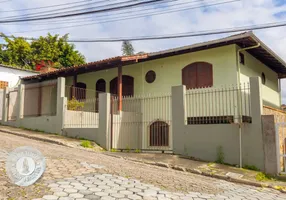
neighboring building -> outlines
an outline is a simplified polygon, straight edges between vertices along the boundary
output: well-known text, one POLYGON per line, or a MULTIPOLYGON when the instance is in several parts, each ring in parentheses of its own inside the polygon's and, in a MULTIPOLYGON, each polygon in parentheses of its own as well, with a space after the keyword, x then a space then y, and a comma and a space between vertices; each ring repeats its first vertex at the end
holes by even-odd
POLYGON ((20 68, 11 66, 7 66, 2 64, 0 64, 0 88, 2 89, 6 87, 15 87, 21 78, 28 76, 30 76, 37 75, 38 73, 34 71, 20 68))
MULTIPOLYGON (((72 86, 117 94, 118 88, 118 77, 122 76, 122 96, 131 95, 155 93, 170 92, 172 86, 183 84, 186 85, 187 89, 205 87, 211 87, 237 85, 239 82, 244 83, 249 81, 249 77, 257 76, 261 77, 263 85, 263 101, 264 105, 280 108, 281 104, 280 79, 286 77, 286 63, 272 51, 251 32, 247 32, 225 38, 164 51, 128 57, 116 57, 72 67, 61 69, 57 71, 45 73, 37 76, 29 76, 22 79, 26 81, 36 79, 41 81, 63 76, 67 78, 66 84, 72 86), (242 48, 251 48, 245 50, 242 48)), ((94 98, 87 95, 84 98, 94 98)))

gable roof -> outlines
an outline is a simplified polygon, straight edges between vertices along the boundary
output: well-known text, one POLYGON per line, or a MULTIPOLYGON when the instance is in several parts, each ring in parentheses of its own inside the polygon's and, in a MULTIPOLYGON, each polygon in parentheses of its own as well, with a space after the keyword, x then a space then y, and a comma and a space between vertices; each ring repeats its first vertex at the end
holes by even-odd
POLYGON ((224 46, 232 44, 236 44, 242 48, 254 46, 259 43, 260 45, 258 48, 247 50, 249 53, 266 65, 278 74, 279 78, 286 78, 286 63, 276 54, 260 40, 251 32, 246 32, 219 39, 195 44, 166 50, 162 51, 144 54, 145 55, 131 56, 135 58, 134 59, 127 56, 119 56, 93 62, 88 63, 81 65, 64 68, 58 70, 53 72, 49 72, 34 76, 24 77, 23 80, 42 79, 50 79, 62 76, 70 76, 75 74, 79 74, 106 69, 117 67, 120 65, 123 66, 133 64, 136 62, 144 62, 157 59, 178 55, 193 52, 224 46))

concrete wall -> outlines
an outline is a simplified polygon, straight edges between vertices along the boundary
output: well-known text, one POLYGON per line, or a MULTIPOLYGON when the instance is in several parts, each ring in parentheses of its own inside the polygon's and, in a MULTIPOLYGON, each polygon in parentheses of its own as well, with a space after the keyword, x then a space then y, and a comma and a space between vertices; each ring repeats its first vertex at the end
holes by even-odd
POLYGON ((181 154, 192 157, 198 158, 204 160, 213 162, 219 159, 219 154, 223 155, 225 163, 235 164, 239 165, 239 142, 238 125, 234 124, 215 124, 213 125, 185 125, 183 132, 176 132, 174 139, 174 152, 177 154, 181 154), (176 151, 176 146, 183 145, 183 151, 176 151))
POLYGON ((63 135, 66 136, 74 138, 83 138, 89 140, 97 141, 97 136, 99 133, 99 129, 97 128, 65 128, 63 131, 63 135))
POLYGON ((265 161, 265 171, 269 174, 273 174, 277 175, 279 173, 278 168, 278 159, 280 159, 280 153, 279 151, 277 152, 278 147, 277 142, 278 140, 275 128, 275 124, 274 117, 273 115, 264 115, 263 117, 262 115, 263 134, 265 161))
POLYGON ((64 118, 65 109, 67 105, 67 101, 64 96, 65 82, 65 78, 58 78, 57 83, 56 108, 56 115, 52 116, 48 116, 30 117, 23 118, 24 108, 25 104, 24 103, 24 85, 19 85, 18 89, 18 93, 16 101, 14 108, 16 109, 16 116, 17 116, 15 121, 7 121, 7 100, 6 95, 8 91, 7 89, 3 90, 5 91, 3 95, 4 99, 3 103, 2 122, 4 124, 12 126, 19 127, 27 128, 35 130, 35 129, 49 133, 55 133, 60 134, 62 133, 64 118))
MULTIPOLYGON (((263 105, 271 106, 274 107, 279 108, 281 104, 280 92, 279 85, 279 81, 277 73, 272 70, 267 66, 260 61, 258 60, 247 52, 244 51, 242 52, 245 56, 245 64, 240 64, 241 74, 241 81, 242 83, 247 82, 249 82, 249 78, 257 76, 261 77, 262 73, 264 73, 266 77, 266 81, 265 85, 262 85, 262 91, 263 105)), ((240 49, 238 48, 240 47, 236 46, 237 50, 240 49)))
POLYGON ((242 166, 247 165, 254 165, 263 171, 265 169, 264 160, 265 157, 263 149, 263 139, 261 119, 262 108, 261 87, 261 83, 259 77, 252 77, 250 81, 251 109, 252 123, 218 124, 203 125, 186 125, 186 101, 185 97, 186 91, 184 86, 177 86, 172 88, 172 118, 173 122, 172 125, 174 134, 173 141, 173 152, 176 154, 181 154, 190 156, 209 161, 214 161, 218 158, 217 154, 217 150, 220 146, 224 156, 224 162, 231 164, 238 164, 242 166), (241 124, 241 129, 239 128, 241 124))

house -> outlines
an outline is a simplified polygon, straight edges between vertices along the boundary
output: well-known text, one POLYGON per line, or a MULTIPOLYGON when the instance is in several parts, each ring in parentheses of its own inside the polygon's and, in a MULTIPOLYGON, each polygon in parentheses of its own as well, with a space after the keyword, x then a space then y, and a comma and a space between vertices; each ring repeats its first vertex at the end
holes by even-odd
POLYGON ((128 56, 120 56, 76 66, 70 67, 22 78, 22 82, 16 90, 6 89, 3 96, 4 105, 2 115, 2 123, 8 125, 36 129, 52 133, 59 133, 66 136, 94 140, 106 149, 155 151, 167 151, 208 161, 218 160, 217 155, 223 155, 225 163, 238 165, 253 165, 269 173, 277 173, 279 154, 276 150, 278 145, 286 145, 280 141, 285 141, 286 135, 276 140, 275 127, 270 135, 269 128, 261 128, 265 126, 274 126, 274 121, 264 116, 263 105, 277 110, 281 105, 281 98, 280 79, 286 78, 286 63, 271 50, 251 32, 247 32, 220 39, 159 52, 128 56))
MULTIPOLYGON (((255 76, 261 77, 263 85, 263 100, 264 104, 272 107, 279 108, 281 104, 280 79, 286 77, 286 63, 270 49, 251 32, 248 32, 220 39, 168 50, 130 57, 116 57, 89 63, 83 65, 64 68, 57 71, 23 78, 22 81, 39 80, 43 81, 56 78, 61 76, 66 77, 66 84, 72 86, 117 94, 120 89, 117 84, 122 81, 122 95, 125 96, 154 93, 170 92, 172 86, 183 84, 189 89, 194 88, 213 87, 231 85, 248 82, 250 77, 255 76)), ((93 97, 86 96, 86 98, 92 98, 93 97)))
POLYGON ((26 76, 30 76, 37 75, 38 73, 32 70, 25 69, 18 67, 9 66, 1 64, 0 65, 0 88, 2 89, 6 87, 13 87, 17 85, 18 82, 19 84, 20 79, 26 76))

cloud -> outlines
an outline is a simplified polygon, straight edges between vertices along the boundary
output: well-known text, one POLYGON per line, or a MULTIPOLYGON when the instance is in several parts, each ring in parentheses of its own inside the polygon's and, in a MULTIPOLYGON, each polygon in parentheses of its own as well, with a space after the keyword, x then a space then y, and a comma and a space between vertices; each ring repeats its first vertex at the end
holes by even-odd
MULTIPOLYGON (((29 31, 28 33, 14 34, 19 35, 32 36, 36 37, 50 32, 53 34, 63 34, 70 33, 70 38, 94 38, 125 37, 155 35, 171 34, 175 33, 228 28, 249 25, 275 22, 280 21, 286 21, 286 3, 282 0, 243 0, 232 3, 209 7, 210 2, 221 2, 221 0, 201 0, 200 2, 189 4, 183 4, 178 7, 186 8, 199 3, 205 6, 199 9, 191 9, 180 12, 173 12, 168 14, 115 22, 62 29, 53 30, 53 27, 66 26, 71 24, 54 24, 40 25, 45 22, 38 22, 28 23, 23 26, 15 25, 0 25, 0 32, 9 33, 24 31, 29 31), (48 29, 45 31, 41 31, 37 32, 38 29, 48 29)), ((228 34, 220 35, 168 40, 148 41, 141 41, 133 42, 136 52, 140 51, 151 52, 186 45, 218 38, 228 34)), ((121 42, 115 43, 84 43, 76 44, 77 49, 81 51, 86 57, 88 61, 93 61, 119 55, 121 54, 121 42)), ((285 45, 286 47, 285 27, 272 29, 255 31, 256 35, 281 57, 286 61, 286 56, 285 45)), ((54 5, 59 4, 58 0, 41 1, 35 0, 24 1, 20 0, 14 0, 9 3, 1 4, 0 17, 4 17, 8 15, 19 15, 28 12, 2 13, 1 11, 5 11, 15 9, 21 9, 42 6, 54 5)), ((283 102, 286 103, 286 81, 282 80, 283 102)), ((116 18, 132 15, 139 12, 137 8, 131 12, 114 16, 116 18)), ((96 18, 91 19, 87 19, 82 23, 92 23, 96 18)), ((60 3, 70 3, 72 0, 61 0, 60 3)), ((180 0, 179 3, 192 2, 189 0, 180 0)), ((107 19, 111 16, 107 16, 102 19, 107 19)), ((158 12, 165 9, 157 9, 158 12)), ((172 5, 176 3, 170 3, 167 5, 172 5)), ((177 7, 170 7, 171 10, 177 7)), ((121 2, 119 0, 113 2, 121 2)))

